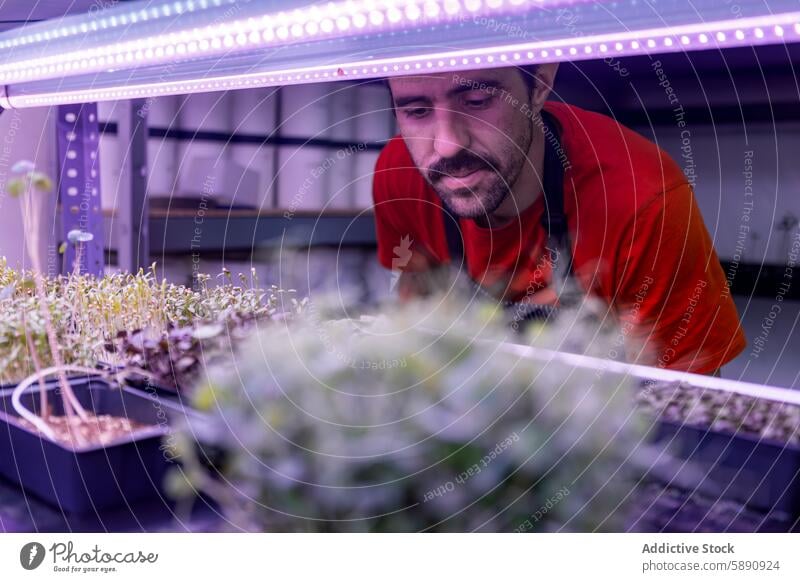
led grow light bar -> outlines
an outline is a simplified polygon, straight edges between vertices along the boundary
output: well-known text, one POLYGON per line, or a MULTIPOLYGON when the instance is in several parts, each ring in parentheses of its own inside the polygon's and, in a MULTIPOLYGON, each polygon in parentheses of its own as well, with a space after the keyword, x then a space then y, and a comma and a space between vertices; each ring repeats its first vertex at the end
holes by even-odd
MULTIPOLYGON (((546 6, 547 0, 382 0, 347 0, 286 11, 252 12, 253 2, 247 17, 240 17, 238 8, 227 17, 212 11, 200 21, 193 17, 184 26, 179 18, 174 24, 167 17, 193 14, 200 6, 193 1, 166 3, 159 7, 126 10, 121 14, 42 31, 0 41, 0 50, 15 51, 15 58, 0 64, 0 82, 16 82, 58 77, 65 73, 76 72, 86 73, 102 71, 111 67, 145 66, 167 63, 176 58, 196 56, 221 56, 240 49, 277 47, 314 40, 329 40, 430 26, 458 23, 463 18, 484 18, 501 13, 511 17, 534 6, 546 6), (111 31, 98 45, 86 49, 76 42, 75 33, 91 34, 107 30, 111 31), (210 15, 216 17, 207 24, 210 15), (57 39, 69 39, 57 44, 57 39)), ((567 5, 571 2, 549 0, 549 4, 567 5)), ((224 3, 211 1, 219 8, 224 3)))
POLYGON ((188 0, 176 3, 134 3, 109 11, 87 23, 76 17, 68 24, 41 23, 15 34, 0 35, 1 106, 23 107, 362 78, 618 56, 800 41, 800 12, 795 0, 773 0, 767 8, 759 0, 740 0, 736 12, 719 0, 695 0, 688 12, 686 1, 668 0, 652 3, 641 0, 620 0, 613 2, 534 0, 362 0, 301 7, 296 0, 265 3, 228 4, 220 0, 188 0), (85 28, 91 33, 75 36, 85 28))

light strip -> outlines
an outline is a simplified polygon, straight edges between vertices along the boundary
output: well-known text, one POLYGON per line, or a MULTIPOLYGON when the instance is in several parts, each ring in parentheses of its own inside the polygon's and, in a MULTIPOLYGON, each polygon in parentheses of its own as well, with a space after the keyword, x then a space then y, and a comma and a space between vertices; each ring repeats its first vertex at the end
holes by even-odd
POLYGON ((6 96, 0 103, 4 107, 28 107, 69 103, 124 99, 316 82, 404 75, 422 72, 442 72, 458 70, 487 68, 564 60, 581 60, 611 56, 673 52, 701 49, 800 41, 800 12, 779 15, 629 32, 580 37, 466 50, 434 52, 424 54, 380 59, 356 60, 337 66, 312 66, 208 78, 122 85, 104 88, 92 88, 73 91, 58 91, 6 96))
POLYGON ((685 382, 697 388, 716 390, 800 406, 800 391, 789 389, 726 379, 705 375, 655 367, 627 363, 579 354, 575 354, 519 344, 490 342, 492 340, 478 340, 482 342, 497 344, 500 350, 525 358, 547 363, 554 361, 559 361, 573 367, 622 375, 640 379, 667 382, 685 382))
POLYGON ((114 69, 164 64, 178 59, 219 56, 247 50, 281 47, 296 43, 337 39, 433 26, 492 16, 507 16, 547 6, 575 4, 574 0, 347 0, 291 10, 263 12, 232 20, 221 17, 205 26, 180 27, 180 19, 174 27, 165 17, 189 14, 199 6, 192 2, 174 2, 159 7, 143 8, 67 26, 55 27, 52 32, 32 33, 0 41, 0 51, 18 47, 37 43, 43 56, 8 60, 0 65, 0 82, 13 83, 60 77, 65 74, 99 72, 114 69), (117 36, 128 37, 123 41, 99 44, 88 49, 53 51, 54 46, 46 41, 71 36, 76 31, 90 34, 118 27, 117 36), (136 24, 160 19, 159 32, 137 28, 136 24), (129 39, 138 33, 141 38, 129 39))

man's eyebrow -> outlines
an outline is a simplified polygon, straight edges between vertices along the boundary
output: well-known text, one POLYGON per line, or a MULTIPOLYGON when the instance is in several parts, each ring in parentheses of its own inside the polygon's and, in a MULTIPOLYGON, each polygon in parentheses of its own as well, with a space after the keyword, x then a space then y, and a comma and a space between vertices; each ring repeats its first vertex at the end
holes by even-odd
POLYGON ((447 96, 452 97, 464 93, 474 91, 484 91, 491 90, 493 91, 505 89, 505 87, 498 79, 477 78, 471 79, 462 78, 462 79, 458 86, 448 91, 447 96))
POLYGON ((418 103, 420 102, 428 105, 432 102, 429 97, 422 95, 418 95, 416 96, 407 96, 395 98, 394 101, 395 107, 403 107, 413 103, 418 103))
MULTIPOLYGON (((451 89, 447 93, 447 97, 450 98, 467 92, 479 90, 494 91, 505 89, 505 85, 497 79, 484 79, 476 78, 474 79, 464 79, 460 85, 451 89)), ((432 103, 430 97, 423 95, 400 96, 394 100, 395 107, 400 108, 414 103, 418 103, 428 105, 432 103)))

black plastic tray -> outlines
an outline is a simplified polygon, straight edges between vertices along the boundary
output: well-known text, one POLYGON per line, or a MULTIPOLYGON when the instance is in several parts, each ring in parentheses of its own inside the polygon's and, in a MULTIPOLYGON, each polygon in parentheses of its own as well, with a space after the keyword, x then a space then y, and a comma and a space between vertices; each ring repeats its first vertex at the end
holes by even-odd
MULTIPOLYGON (((162 439, 171 432, 170 424, 175 417, 186 414, 183 409, 166 400, 156 401, 113 386, 98 378, 72 378, 70 383, 78 399, 85 408, 96 413, 123 416, 150 425, 111 444, 79 447, 70 447, 51 441, 19 423, 19 417, 11 402, 11 389, 0 393, 0 474, 21 485, 26 491, 66 512, 81 513, 94 512, 161 495, 164 476, 169 466, 176 462, 162 446, 162 439)), ((21 398, 28 409, 37 412, 39 386, 31 386, 21 398)), ((61 398, 57 396, 57 385, 50 383, 47 388, 52 392, 49 400, 56 414, 62 414, 61 398)))
POLYGON ((654 432, 653 442, 664 444, 673 454, 706 472, 705 479, 718 490, 720 499, 729 499, 768 512, 782 512, 794 517, 800 516, 800 447, 746 434, 725 433, 671 421, 658 420, 654 432))
MULTIPOLYGON (((0 393, 13 390, 17 386, 19 382, 13 382, 4 384, 0 383, 0 393)), ((44 383, 49 386, 53 385, 58 383, 58 378, 54 376, 55 377, 50 377, 44 380, 44 383)), ((38 382, 35 384, 38 390, 39 383, 38 382)), ((68 374, 68 378, 70 377, 68 374)))
POLYGON ((175 400, 179 400, 181 396, 179 391, 177 388, 165 386, 155 383, 146 378, 136 377, 130 377, 125 379, 125 385, 146 393, 155 394, 175 400))
MULTIPOLYGON (((69 381, 78 381, 87 378, 87 374, 82 373, 67 372, 66 376, 69 381)), ((0 383, 0 393, 13 390, 22 380, 21 378, 18 382, 4 383, 6 384, 0 383)), ((96 366, 98 373, 109 371, 113 371, 113 366, 103 363, 98 363, 96 366)), ((44 379, 44 384, 48 386, 59 384, 59 378, 54 375, 44 379)), ((34 385, 38 391, 39 382, 36 382, 34 385)), ((30 370, 32 374, 35 370, 30 370)))
MULTIPOLYGON (((147 398, 167 399, 174 403, 178 403, 182 406, 189 406, 188 401, 183 398, 179 389, 174 386, 167 386, 156 383, 144 376, 134 374, 126 377, 123 382, 124 386, 133 393, 149 397, 147 398)), ((104 362, 97 365, 107 371, 114 372, 122 370, 123 366, 117 366, 104 362)))

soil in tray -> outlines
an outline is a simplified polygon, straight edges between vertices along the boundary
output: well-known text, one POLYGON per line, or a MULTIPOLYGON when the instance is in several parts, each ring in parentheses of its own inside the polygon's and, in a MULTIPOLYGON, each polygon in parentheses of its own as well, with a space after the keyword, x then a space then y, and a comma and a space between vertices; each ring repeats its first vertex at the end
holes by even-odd
POLYGON ((637 401, 648 412, 664 420, 710 429, 719 432, 745 434, 793 445, 800 444, 800 406, 717 390, 699 388, 683 382, 659 383, 646 384, 637 394, 637 401))
MULTIPOLYGON (((133 433, 150 426, 128 418, 109 415, 95 415, 88 412, 89 420, 85 422, 76 416, 71 418, 64 416, 49 416, 47 422, 55 433, 57 442, 72 447, 83 445, 105 445, 130 436, 133 433)), ((37 433, 40 431, 31 422, 20 417, 18 421, 27 429, 37 433)))

